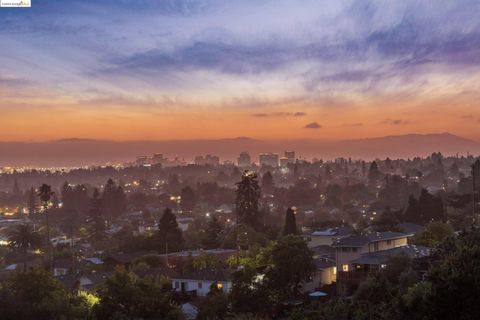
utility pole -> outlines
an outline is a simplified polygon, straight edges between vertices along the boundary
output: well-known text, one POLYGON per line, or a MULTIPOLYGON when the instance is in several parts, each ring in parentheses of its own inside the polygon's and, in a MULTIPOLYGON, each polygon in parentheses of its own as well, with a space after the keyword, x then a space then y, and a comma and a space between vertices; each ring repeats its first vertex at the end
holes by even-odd
POLYGON ((473 201, 472 208, 472 225, 475 225, 476 221, 475 202, 475 195, 476 191, 480 188, 480 160, 477 160, 472 166, 472 203, 473 201))
POLYGON ((167 267, 169 267, 168 252, 168 242, 166 242, 165 245, 166 259, 166 263, 167 267))

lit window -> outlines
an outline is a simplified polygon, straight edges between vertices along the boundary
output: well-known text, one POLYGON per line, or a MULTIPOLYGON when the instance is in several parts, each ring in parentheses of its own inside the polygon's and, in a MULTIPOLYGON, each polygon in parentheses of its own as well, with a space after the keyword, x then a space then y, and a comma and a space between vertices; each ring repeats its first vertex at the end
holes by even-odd
POLYGON ((223 286, 222 283, 217 283, 217 289, 222 290, 223 286))
POLYGON ((348 272, 349 270, 349 265, 348 264, 344 264, 343 266, 342 264, 342 268, 343 272, 348 272))
POLYGON ((336 275, 337 273, 337 267, 333 267, 333 274, 336 275))

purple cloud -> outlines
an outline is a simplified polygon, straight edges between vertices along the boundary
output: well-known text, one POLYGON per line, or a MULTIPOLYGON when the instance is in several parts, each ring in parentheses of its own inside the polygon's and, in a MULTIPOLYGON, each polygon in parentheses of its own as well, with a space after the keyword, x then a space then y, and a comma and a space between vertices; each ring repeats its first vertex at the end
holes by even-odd
POLYGON ((318 129, 322 128, 322 125, 321 125, 316 122, 311 122, 313 123, 310 123, 304 126, 304 128, 309 129, 318 129))

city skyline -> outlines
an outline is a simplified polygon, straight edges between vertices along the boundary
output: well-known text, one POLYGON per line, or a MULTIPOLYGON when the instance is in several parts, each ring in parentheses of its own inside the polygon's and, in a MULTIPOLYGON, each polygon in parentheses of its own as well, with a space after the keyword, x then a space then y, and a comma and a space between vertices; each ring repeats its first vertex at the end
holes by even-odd
POLYGON ((480 140, 480 115, 477 104, 479 88, 480 24, 476 16, 480 4, 474 1, 440 2, 433 3, 408 1, 383 3, 375 1, 304 1, 301 6, 291 1, 243 2, 191 1, 132 2, 120 1, 70 1, 68 5, 52 1, 33 2, 31 8, 13 9, 1 8, 0 19, 3 23, 0 32, 0 104, 2 133, 0 141, 45 141, 72 137, 114 140, 218 139, 241 136, 263 139, 347 139, 418 133, 450 132, 469 139, 480 140))

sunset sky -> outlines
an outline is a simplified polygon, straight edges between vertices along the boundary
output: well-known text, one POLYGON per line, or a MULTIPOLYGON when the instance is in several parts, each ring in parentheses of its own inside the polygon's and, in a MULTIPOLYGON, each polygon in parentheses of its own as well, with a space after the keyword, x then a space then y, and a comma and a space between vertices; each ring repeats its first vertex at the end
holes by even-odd
POLYGON ((372 137, 396 134, 448 132, 480 141, 480 1, 340 1, 225 0, 213 1, 149 1, 99 0, 63 1, 32 0, 32 8, 0 8, 0 141, 39 141, 72 137, 123 140, 147 139, 152 140, 237 137, 245 136, 263 139, 337 139, 372 137))

